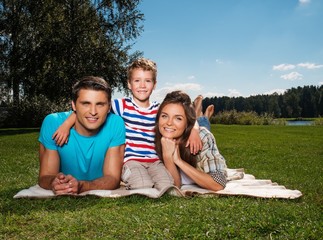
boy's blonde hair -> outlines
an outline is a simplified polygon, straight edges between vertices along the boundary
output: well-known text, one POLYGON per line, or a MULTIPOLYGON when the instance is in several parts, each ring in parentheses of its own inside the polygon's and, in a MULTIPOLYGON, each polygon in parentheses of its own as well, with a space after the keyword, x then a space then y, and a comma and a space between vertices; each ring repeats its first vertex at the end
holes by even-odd
POLYGON ((130 80, 132 75, 132 71, 135 69, 141 69, 145 71, 151 71, 153 74, 153 81, 156 82, 157 74, 157 65, 154 61, 144 58, 139 58, 131 63, 128 67, 127 72, 127 77, 129 82, 130 80))

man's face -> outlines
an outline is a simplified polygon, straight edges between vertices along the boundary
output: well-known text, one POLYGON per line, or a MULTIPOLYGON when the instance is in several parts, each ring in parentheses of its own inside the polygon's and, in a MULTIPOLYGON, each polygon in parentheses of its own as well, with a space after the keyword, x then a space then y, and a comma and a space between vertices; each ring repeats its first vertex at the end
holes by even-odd
POLYGON ((108 100, 107 94, 103 91, 90 90, 86 89, 82 89, 79 93, 79 97, 77 98, 76 103, 72 102, 72 107, 76 114, 75 130, 80 134, 86 136, 91 136, 96 134, 99 130, 101 126, 105 121, 108 114, 110 110, 110 104, 108 100))

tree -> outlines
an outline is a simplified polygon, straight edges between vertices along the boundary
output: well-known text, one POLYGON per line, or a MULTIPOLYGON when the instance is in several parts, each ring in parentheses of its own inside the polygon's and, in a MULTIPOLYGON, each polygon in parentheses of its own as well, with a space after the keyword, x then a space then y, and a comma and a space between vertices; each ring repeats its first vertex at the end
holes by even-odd
POLYGON ((43 93, 48 99, 54 101, 62 97, 70 97, 70 90, 75 80, 85 75, 97 75, 108 79, 113 89, 126 90, 126 65, 136 57, 140 56, 140 52, 129 53, 133 42, 143 30, 140 24, 144 17, 142 13, 136 9, 141 0, 104 0, 100 1, 80 0, 0 0, 0 11, 1 16, 0 23, 1 62, 1 80, 13 93, 13 99, 18 105, 20 96, 36 96, 43 93))
POLYGON ((302 117, 306 117, 317 116, 316 111, 317 113, 316 107, 317 109, 317 104, 315 100, 316 96, 316 90, 314 86, 304 86, 300 91, 300 99, 301 115, 302 117))

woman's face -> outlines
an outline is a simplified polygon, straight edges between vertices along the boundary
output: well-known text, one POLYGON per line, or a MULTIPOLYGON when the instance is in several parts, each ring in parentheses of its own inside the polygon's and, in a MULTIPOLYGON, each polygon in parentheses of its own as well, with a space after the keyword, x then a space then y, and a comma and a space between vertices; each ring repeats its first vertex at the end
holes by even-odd
POLYGON ((174 103, 164 106, 161 110, 161 114, 160 114, 158 127, 161 134, 164 137, 172 139, 179 139, 183 134, 187 126, 187 120, 183 106, 180 104, 172 104, 174 103))

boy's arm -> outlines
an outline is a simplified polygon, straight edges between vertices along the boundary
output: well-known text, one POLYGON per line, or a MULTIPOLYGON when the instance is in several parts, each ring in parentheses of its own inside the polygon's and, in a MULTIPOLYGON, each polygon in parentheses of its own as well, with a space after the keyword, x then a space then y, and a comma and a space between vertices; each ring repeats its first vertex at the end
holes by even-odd
POLYGON ((201 150, 203 146, 202 143, 199 133, 199 126, 197 122, 198 121, 196 121, 194 126, 191 132, 187 143, 186 146, 187 148, 189 145, 191 153, 195 155, 201 150))
POLYGON ((62 145, 67 143, 68 141, 68 137, 71 129, 75 123, 76 119, 76 115, 73 111, 70 115, 64 122, 54 133, 52 137, 55 141, 58 146, 62 146, 62 145))
POLYGON ((103 169, 103 177, 96 179, 92 181, 79 181, 78 194, 86 191, 99 189, 104 190, 112 190, 118 188, 120 185, 121 175, 124 156, 124 152, 125 146, 124 144, 118 146, 109 148, 106 154, 103 169))

